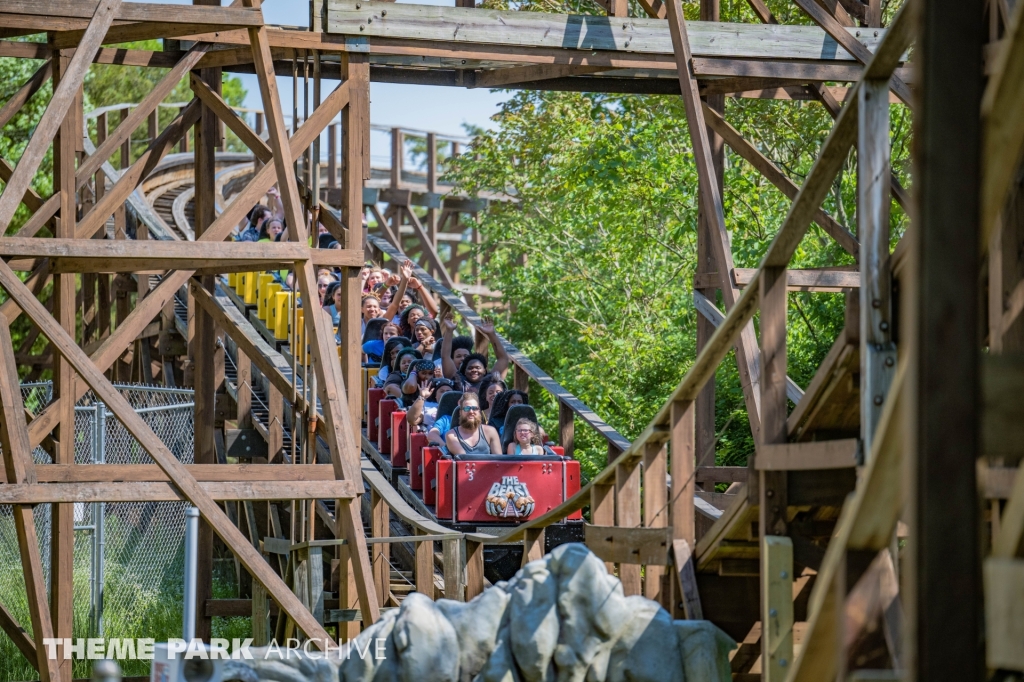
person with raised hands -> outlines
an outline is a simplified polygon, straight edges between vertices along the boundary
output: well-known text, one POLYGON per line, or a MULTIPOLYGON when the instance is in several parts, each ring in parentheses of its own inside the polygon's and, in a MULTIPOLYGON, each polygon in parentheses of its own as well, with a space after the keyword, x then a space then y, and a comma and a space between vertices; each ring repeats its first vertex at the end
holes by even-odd
POLYGON ((477 391, 485 378, 492 374, 501 380, 506 377, 510 361, 507 351, 495 332, 493 324, 485 321, 481 322, 477 328, 490 342, 495 347, 496 359, 494 365, 488 370, 486 355, 472 352, 461 354, 461 364, 455 364, 455 354, 452 349, 453 337, 456 325, 451 315, 447 315, 442 324, 443 331, 441 355, 443 376, 461 384, 464 391, 477 391))

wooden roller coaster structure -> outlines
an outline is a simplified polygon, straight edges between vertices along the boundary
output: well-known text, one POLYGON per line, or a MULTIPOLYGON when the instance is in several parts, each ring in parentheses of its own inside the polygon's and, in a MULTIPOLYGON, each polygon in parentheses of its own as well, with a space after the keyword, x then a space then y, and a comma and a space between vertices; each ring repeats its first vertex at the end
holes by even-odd
POLYGON ((3 38, 45 34, 46 42, 0 40, 0 56, 43 60, 37 71, 0 109, 3 127, 48 80, 54 92, 20 159, 0 161, 0 289, 0 440, 4 464, 0 503, 12 506, 30 611, 31 636, 0 603, 0 627, 45 680, 70 682, 71 662, 47 657, 44 639, 72 637, 74 503, 90 501, 186 499, 201 512, 197 636, 209 639, 213 616, 252 614, 256 640, 295 633, 317 640, 348 639, 402 598, 396 580, 433 597, 469 599, 484 590, 484 547, 521 545, 524 562, 543 554, 545 529, 588 507, 585 541, 621 579, 624 591, 658 600, 677 618, 709 618, 741 642, 732 656, 733 679, 802 682, 855 679, 974 680, 1024 670, 1024 477, 1018 472, 1024 440, 1024 292, 1021 154, 1024 141, 1024 3, 1005 0, 907 0, 883 29, 881 0, 792 0, 814 25, 782 26, 762 0, 747 0, 761 24, 721 24, 718 0, 700 0, 700 21, 686 22, 679 0, 638 0, 647 17, 630 17, 626 0, 597 0, 607 17, 485 10, 468 0, 443 8, 360 0, 313 0, 308 31, 265 24, 258 0, 168 5, 102 0, 5 0, 0 9, 3 38), (455 291, 460 284, 436 249, 445 212, 479 210, 469 199, 441 196, 432 158, 422 187, 405 185, 399 150, 386 187, 371 188, 369 82, 672 94, 683 98, 699 181, 698 357, 651 423, 630 442, 509 344, 515 387, 540 386, 559 402, 559 442, 570 456, 577 419, 607 441, 608 465, 554 510, 502 531, 457 532, 424 514, 365 435, 358 271, 368 254, 399 257, 415 237, 422 282, 472 324, 480 318, 455 291), (798 185, 724 120, 725 96, 819 101, 836 120, 809 174, 798 185), (735 269, 723 209, 723 143, 793 201, 757 270, 735 269), (806 390, 787 378, 787 291, 846 291, 846 324, 806 390), (182 465, 139 417, 111 382, 158 378, 195 389, 195 465, 182 465), (119 419, 157 465, 83 466, 74 464, 74 404, 90 390, 119 419), (733 348, 756 447, 747 467, 715 467, 713 377, 733 348), (82 112, 83 81, 92 63, 163 67, 169 72, 109 130, 108 111, 82 112), (287 241, 257 245, 225 241, 250 207, 277 183, 288 226, 287 241), (789 263, 812 221, 857 259, 857 269, 790 270, 789 263), (913 193, 904 189, 890 170, 889 103, 910 106, 915 120, 913 193), (215 534, 251 577, 251 600, 213 600, 211 574, 215 534), (302 315, 292 297, 316 301, 318 265, 342 270, 341 346, 324 315, 302 315), (854 148, 858 158, 856 231, 821 210, 822 202, 854 148), (220 97, 221 72, 256 73, 263 105, 254 129, 220 97), (287 129, 275 77, 298 75, 301 66, 314 85, 314 109, 287 129), (36 413, 27 412, 17 389, 24 368, 36 375, 51 368, 54 400, 36 413), (240 296, 234 288, 273 268, 293 270, 297 290, 258 302, 254 283, 240 296), (155 111, 186 75, 194 96, 161 131, 155 111), (50 580, 46 583, 32 508, 51 504, 50 580), (913 220, 898 247, 890 254, 890 209, 894 199, 913 220), (52 145, 54 192, 44 199, 30 184, 52 145), (341 251, 308 248, 308 226, 321 221, 342 246, 341 251), (34 326, 22 348, 12 347, 10 324, 24 313, 34 326), (222 150, 225 125, 252 153, 238 158, 222 150), (145 124, 148 146, 133 163, 124 145, 145 124), (159 52, 109 46, 154 37, 165 39, 159 52), (49 361, 27 355, 39 334, 49 341, 49 361), (21 203, 33 214, 16 232, 7 229, 21 203), (327 182, 320 169, 320 137, 329 133, 327 182), (273 304, 273 328, 248 308, 273 304), (367 210, 377 223, 371 236, 361 227, 367 210), (86 116, 95 119, 96 142, 84 133, 86 116), (289 501, 286 529, 275 503, 289 501), (320 90, 327 77, 342 83, 328 94, 320 90), (52 462, 33 463, 39 446, 52 462))

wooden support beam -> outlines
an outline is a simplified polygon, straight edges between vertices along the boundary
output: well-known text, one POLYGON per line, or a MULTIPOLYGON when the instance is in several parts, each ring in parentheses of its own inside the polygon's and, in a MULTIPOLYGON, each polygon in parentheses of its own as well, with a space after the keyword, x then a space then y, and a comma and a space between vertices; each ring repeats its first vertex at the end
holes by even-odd
POLYGON ((895 373, 896 347, 892 340, 892 280, 890 260, 890 162, 888 82, 883 79, 863 81, 859 90, 858 127, 858 233, 860 237, 860 288, 861 438, 868 453, 884 399, 895 373))
MULTIPOLYGON (((306 482, 334 480, 332 465, 311 464, 300 467, 281 467, 277 465, 257 464, 219 464, 189 464, 184 467, 200 483, 212 482, 229 483, 238 481, 253 482, 306 482)), ((39 484, 60 483, 103 483, 166 482, 171 480, 156 464, 42 464, 35 466, 36 480, 39 484)), ((0 470, 0 484, 16 483, 16 479, 10 479, 0 470)))
POLYGON ((106 240, 57 238, 43 239, 16 237, 5 237, 0 243, 0 258, 46 258, 57 261, 56 272, 61 270, 60 264, 82 266, 73 272, 161 270, 185 269, 193 264, 196 269, 231 268, 253 265, 262 270, 269 270, 275 264, 291 264, 297 261, 312 260, 315 266, 330 267, 359 267, 362 263, 362 254, 358 251, 333 249, 329 250, 311 249, 306 244, 291 242, 278 242, 270 244, 258 244, 251 242, 215 242, 206 244, 198 254, 193 243, 180 241, 136 240, 121 240, 113 242, 106 240))
MULTIPOLYGON (((91 11, 89 26, 74 56, 62 70, 60 84, 56 86, 46 110, 36 127, 28 144, 20 159, 13 175, 0 196, 0 230, 6 230, 25 192, 28 188, 44 156, 72 105, 77 99, 77 94, 93 56, 113 20, 121 0, 101 0, 96 6, 83 8, 91 11)), ((9 6, 5 2, 4 11, 9 6)))
POLYGON ((587 75, 608 70, 604 67, 592 66, 580 66, 573 64, 556 64, 548 65, 515 66, 482 71, 476 76, 474 88, 502 88, 513 84, 533 82, 563 77, 587 75))
POLYGON ((695 467, 695 442, 694 405, 692 401, 676 401, 672 403, 670 415, 671 433, 669 444, 671 457, 670 461, 671 481, 670 516, 674 539, 686 540, 691 547, 696 546, 694 497, 695 485, 694 477, 695 467))
POLYGON ((677 578, 677 587, 679 591, 682 612, 687 620, 703 620, 704 616, 696 579, 692 550, 689 544, 686 540, 678 538, 672 542, 672 549, 674 570, 677 578))
MULTIPOLYGON (((27 505, 62 502, 69 503, 156 501, 189 500, 172 482, 104 482, 9 484, 0 488, 0 504, 27 505)), ((199 488, 215 502, 246 500, 276 501, 355 498, 358 493, 353 482, 332 479, 324 481, 263 481, 199 482, 199 488)))
POLYGON ((528 529, 523 540, 524 546, 522 564, 523 567, 530 562, 543 558, 545 545, 545 532, 544 528, 528 529))
MULTIPOLYGON (((91 50, 80 46, 73 58, 70 51, 54 51, 52 59, 53 67, 54 93, 61 91, 74 78, 72 99, 63 116, 53 142, 53 180, 54 194, 59 197, 61 219, 53 236, 59 238, 73 238, 76 229, 77 201, 75 178, 75 163, 82 132, 81 111, 83 95, 81 80, 89 64, 84 64, 81 76, 72 68, 79 54, 89 58, 91 50)), ((56 504, 51 506, 50 581, 50 605, 53 636, 61 639, 72 636, 73 624, 74 512, 71 504, 56 504)), ((69 274, 53 275, 52 311, 54 320, 65 333, 75 337, 77 312, 75 276, 69 274)), ((75 455, 74 438, 76 426, 73 402, 63 399, 57 415, 56 444, 52 456, 54 462, 60 464, 73 463, 75 455)), ((74 372, 66 359, 55 355, 53 374, 53 399, 63 398, 73 391, 74 372)), ((71 662, 58 660, 56 665, 61 682, 70 682, 72 674, 71 662)))
MULTIPOLYGON (((5 319, 0 318, 0 441, 4 454, 4 467, 8 480, 20 485, 31 485, 35 483, 35 472, 24 416, 24 406, 20 391, 20 384, 9 326, 5 319)), ((26 589, 28 606, 34 636, 35 654, 35 667, 41 679, 56 682, 60 679, 58 663, 47 656, 46 640, 53 637, 53 630, 32 505, 16 504, 12 510, 14 518, 26 589)), ((5 490, 15 486, 2 486, 5 490)))
POLYGON ((921 7, 919 46, 915 53, 915 68, 920 69, 919 108, 914 118, 914 144, 921 161, 913 182, 917 208, 912 235, 910 295, 904 309, 911 311, 908 356, 911 363, 908 424, 912 432, 906 446, 909 476, 906 514, 912 542, 902 589, 909 616, 905 658, 909 662, 906 674, 915 680, 976 678, 984 666, 980 611, 983 601, 979 555, 981 548, 975 466, 979 455, 980 407, 979 303, 981 299, 978 248, 987 243, 978 222, 981 216, 983 136, 981 117, 984 74, 982 55, 986 39, 982 1, 931 0, 903 8, 921 7))
MULTIPOLYGON (((165 3, 119 2, 110 8, 110 21, 135 22, 202 24, 221 25, 224 29, 264 25, 261 11, 240 7, 194 7, 165 3)), ((88 20, 94 17, 95 3, 83 3, 76 0, 5 0, 2 12, 17 15, 48 15, 54 17, 88 20)))
MULTIPOLYGON (((695 288, 694 295, 695 307, 702 317, 710 322, 715 329, 724 322, 726 316, 709 300, 695 288)), ((803 397, 804 393, 803 389, 791 378, 787 374, 786 381, 786 395, 795 405, 799 404, 803 397)), ((739 268, 736 272, 737 280, 741 279, 740 278, 739 268)), ((794 271, 787 270, 787 274, 791 274, 794 271)), ((752 277, 745 282, 751 281, 752 277)), ((748 271, 752 273, 757 271, 748 271)))
MULTIPOLYGON (((215 441, 216 397, 217 386, 214 363, 218 350, 216 343, 217 327, 212 317, 202 308, 193 305, 192 316, 194 335, 188 341, 188 356, 191 363, 194 394, 194 459, 197 464, 213 464, 217 462, 215 441)), ((202 236, 216 220, 216 152, 219 135, 218 120, 215 112, 205 103, 200 106, 200 115, 194 126, 194 151, 193 158, 194 188, 193 203, 194 207, 193 228, 196 236, 202 236)), ((212 636, 212 619, 203 614, 200 607, 213 597, 213 531, 208 521, 200 520, 198 537, 198 560, 196 570, 196 612, 195 637, 207 642, 212 636)), ((220 68, 210 68, 191 73, 190 80, 207 81, 214 92, 220 92, 222 76, 220 68)), ((192 282, 191 290, 200 289, 213 293, 216 286, 215 277, 207 274, 192 282)), ((202 56, 194 48, 187 60, 196 64, 202 56)), ((211 5, 210 0, 193 0, 193 5, 211 5)))
POLYGON ((857 439, 843 439, 797 443, 776 442, 771 444, 765 443, 758 446, 755 461, 755 470, 760 471, 774 471, 779 472, 805 470, 819 470, 856 467, 860 445, 857 439))
POLYGON ((21 626, 4 606, 0 603, 0 629, 8 636, 31 666, 38 671, 38 666, 37 655, 34 642, 25 629, 21 626))
POLYGON ((766 682, 784 682, 791 668, 794 648, 793 635, 794 616, 793 599, 793 543, 789 537, 768 535, 762 538, 761 544, 762 560, 761 585, 762 607, 762 679, 766 682))
MULTIPOLYGON (((670 513, 668 499, 667 477, 668 473, 667 461, 668 453, 664 443, 650 443, 645 446, 643 454, 643 483, 642 487, 643 501, 643 524, 645 528, 663 528, 668 526, 670 513)), ((644 596, 660 603, 664 606, 668 605, 668 595, 662 590, 662 578, 665 574, 664 568, 656 565, 648 565, 645 570, 644 581, 644 596)))
MULTIPOLYGON (((618 465, 616 469, 615 492, 615 525, 624 529, 639 529, 641 525, 641 511, 640 484, 641 478, 640 459, 618 465)), ((624 593, 628 596, 641 594, 641 573, 639 563, 622 563, 619 567, 619 577, 622 584, 624 593)))

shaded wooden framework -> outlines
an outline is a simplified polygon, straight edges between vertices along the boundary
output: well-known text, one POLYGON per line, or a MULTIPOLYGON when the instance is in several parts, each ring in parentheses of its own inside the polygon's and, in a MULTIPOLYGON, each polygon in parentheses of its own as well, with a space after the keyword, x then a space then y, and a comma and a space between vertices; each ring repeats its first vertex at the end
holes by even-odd
MULTIPOLYGON (((104 375, 186 283, 193 308, 187 352, 196 393, 196 467, 213 464, 217 334, 222 333, 307 415, 329 450, 336 502, 332 531, 345 540, 349 606, 359 606, 363 623, 374 620, 389 591, 382 573, 389 540, 374 542, 371 570, 358 505, 361 479, 371 485, 371 532, 379 541, 396 513, 418 534, 416 583, 427 591, 431 543, 444 542, 445 596, 468 599, 483 589, 483 546, 522 541, 525 561, 540 555, 546 526, 589 504, 587 542, 618 574, 626 591, 656 598, 679 617, 711 619, 743 640, 733 657, 734 679, 797 680, 850 679, 878 621, 885 645, 872 679, 976 679, 986 662, 990 669, 1024 669, 1017 604, 1024 565, 1018 557, 1024 535, 1024 478, 1018 472, 1022 367, 1018 358, 1024 279, 1020 263, 1020 153, 1023 146, 1024 4, 910 0, 883 30, 880 2, 793 0, 817 26, 781 27, 761 0, 747 0, 764 25, 717 26, 717 1, 701 0, 701 22, 685 22, 678 2, 640 2, 651 19, 629 18, 626 2, 608 0, 606 18, 439 8, 337 0, 312 3, 312 32, 265 27, 255 0, 226 7, 163 7, 130 3, 9 0, 0 10, 9 34, 51 32, 46 46, 0 41, 0 54, 49 60, 0 111, 3 123, 50 77, 55 94, 21 161, 1 164, 0 224, 7 225, 20 202, 35 213, 17 235, 1 239, 0 284, 9 295, 0 320, 0 420, 6 480, 2 501, 14 504, 35 642, 0 608, 0 625, 47 679, 69 679, 71 670, 42 657, 41 637, 70 635, 70 500, 85 499, 87 485, 115 496, 136 483, 113 483, 113 472, 57 473, 72 462, 61 428, 73 423, 72 404, 91 387, 145 446, 160 469, 132 472, 152 500, 173 493, 192 501, 203 513, 207 546, 216 532, 300 631, 323 637, 322 626, 216 503, 262 495, 322 499, 324 482, 283 481, 252 487, 260 469, 246 469, 214 491, 201 470, 180 465, 138 420, 104 375), (475 87, 511 87, 679 94, 684 100, 699 178, 698 357, 656 417, 632 444, 608 434, 608 467, 561 507, 500 536, 444 533, 406 508, 390 482, 359 461, 358 265, 363 254, 364 181, 369 177, 369 80, 475 87), (292 263, 302 296, 314 297, 316 254, 305 247, 306 212, 320 217, 343 246, 346 304, 340 367, 326 322, 316 314, 304 319, 321 411, 279 366, 217 291, 213 274, 292 263), (83 243, 100 232, 155 165, 193 127, 195 187, 211 186, 220 122, 233 129, 263 166, 218 216, 211 195, 196 189, 194 245, 144 250, 126 243, 98 251, 83 243), (810 173, 799 187, 723 119, 722 95, 819 100, 837 120, 810 173), (733 266, 722 206, 722 144, 750 163, 793 202, 760 267, 747 273, 733 266), (171 67, 172 72, 88 154, 80 150, 82 77, 92 61, 171 67), (849 291, 845 329, 806 391, 786 380, 787 291, 849 291), (94 349, 74 336, 75 274, 164 271, 94 349), (714 467, 714 372, 734 347, 758 450, 745 470, 714 467), (77 193, 190 70, 195 98, 151 143, 145 154, 79 212, 77 193), (25 419, 8 324, 24 311, 54 348, 54 403, 25 419), (291 242, 254 257, 243 245, 220 244, 245 211, 276 180, 282 188, 291 242), (318 75, 343 81, 288 138, 273 77, 313 54, 318 75), (910 197, 889 169, 889 105, 894 100, 916 108, 917 196, 910 197), (297 179, 293 165, 339 111, 342 116, 341 189, 321 199, 319 172, 297 179), (220 69, 257 72, 269 135, 266 141, 230 111, 217 94, 220 69), (787 266, 812 221, 858 259, 858 270, 792 271, 787 266), (821 203, 853 147, 859 159, 857 235, 821 210, 821 203), (55 502, 51 594, 45 594, 30 505, 55 502), (55 153, 55 195, 44 201, 29 183, 51 142, 55 153), (895 253, 889 253, 889 214, 894 199, 917 219, 895 253), (987 358, 978 351, 979 282, 977 247, 988 275, 987 358), (147 37, 179 38, 178 50, 144 52, 99 46, 147 37), (989 646, 983 656, 977 625, 984 593, 989 646), (54 464, 33 466, 30 452, 38 444, 49 449, 54 464), (51 277, 55 291, 50 311, 36 297, 51 277), (896 565, 898 540, 910 534, 906 568, 896 565), (985 593, 975 557, 987 553, 985 593), (726 495, 713 492, 715 483, 743 483, 726 495), (901 62, 916 40, 914 70, 901 62), (977 508, 990 504, 980 538, 977 508), (711 303, 720 289, 726 311, 711 303)), ((558 431, 571 444, 574 418, 599 423, 566 398, 558 431)), ((444 283, 419 273, 471 322, 474 318, 444 283)), ((515 385, 526 384, 531 367, 517 362, 515 385)), ((427 266, 443 280, 446 271, 426 255, 427 266)))

